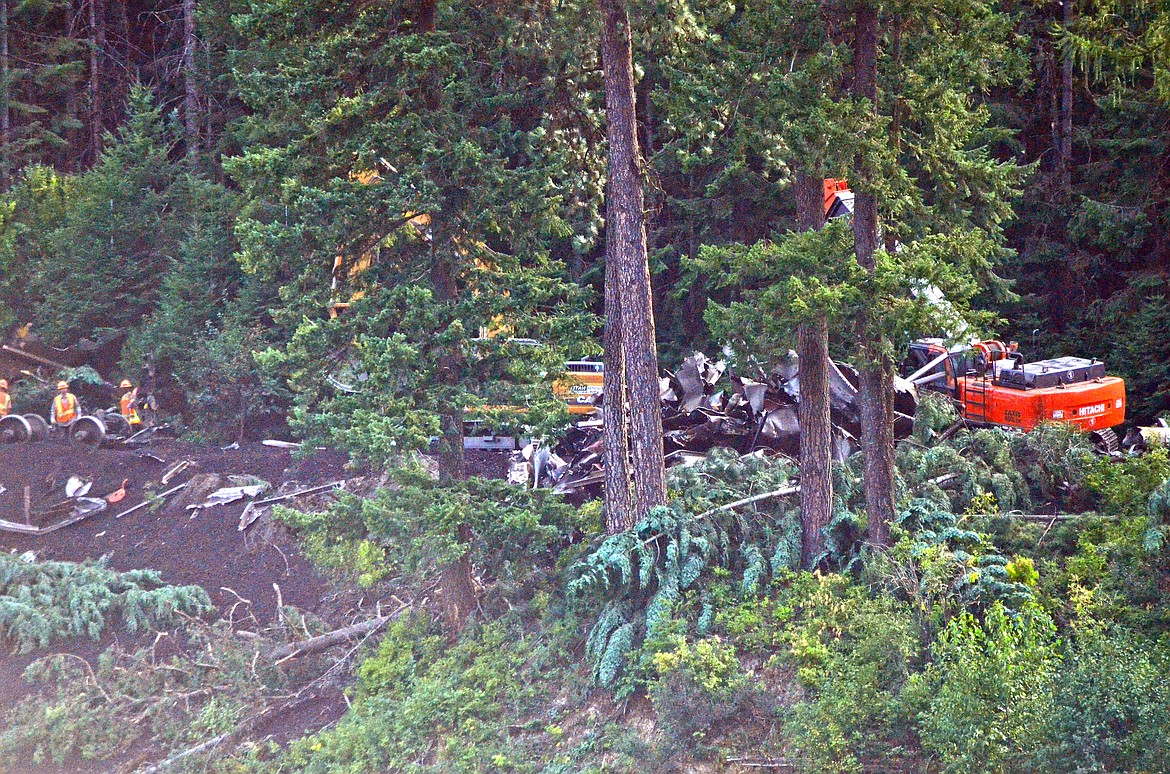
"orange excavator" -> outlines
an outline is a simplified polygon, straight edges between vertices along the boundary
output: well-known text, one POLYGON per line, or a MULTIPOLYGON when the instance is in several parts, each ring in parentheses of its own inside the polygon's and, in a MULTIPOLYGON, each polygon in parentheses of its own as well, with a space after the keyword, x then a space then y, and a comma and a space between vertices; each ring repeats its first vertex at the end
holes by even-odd
POLYGON ((941 391, 953 398, 963 420, 979 426, 1004 426, 1028 432, 1045 420, 1073 424, 1090 433, 1101 450, 1112 452, 1120 448, 1119 436, 1113 429, 1125 422, 1125 382, 1119 377, 1107 375, 1104 363, 1095 359, 1064 357, 1025 363, 1014 342, 1007 344, 996 340, 982 341, 968 347, 947 347, 943 339, 927 339, 915 341, 901 367, 905 377, 919 388, 941 391))

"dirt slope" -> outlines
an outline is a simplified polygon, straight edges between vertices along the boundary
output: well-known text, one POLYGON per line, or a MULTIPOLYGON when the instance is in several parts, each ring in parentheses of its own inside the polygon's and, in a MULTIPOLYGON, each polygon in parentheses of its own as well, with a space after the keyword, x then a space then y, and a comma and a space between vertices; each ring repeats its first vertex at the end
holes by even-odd
MULTIPOLYGON (((29 487, 34 509, 62 500, 65 483, 71 475, 94 482, 90 495, 105 496, 127 481, 125 499, 87 520, 45 535, 33 536, 0 531, 0 550, 37 553, 38 558, 75 561, 104 556, 115 570, 146 568, 158 570, 166 582, 204 586, 221 613, 243 598, 252 604, 238 608, 233 618, 248 628, 249 611, 262 625, 272 622, 277 611, 277 585, 283 602, 312 612, 330 622, 341 622, 354 601, 314 570, 285 531, 268 519, 259 520, 243 533, 237 529, 243 502, 188 512, 181 491, 157 508, 145 507, 120 519, 115 517, 153 494, 205 474, 257 476, 277 487, 292 480, 308 485, 348 478, 343 455, 321 451, 304 460, 293 460, 290 452, 253 444, 232 451, 180 442, 162 442, 142 450, 99 449, 53 442, 0 446, 0 519, 24 522, 23 487, 29 487), (182 460, 192 460, 189 468, 164 486, 159 481, 162 475, 182 460)), ((324 686, 317 699, 255 731, 283 742, 331 723, 345 711, 340 685, 324 686)), ((20 675, 31 660, 46 653, 10 654, 0 647, 0 701, 9 707, 29 690, 20 675)), ((119 634, 111 632, 99 644, 83 639, 58 644, 51 652, 67 651, 91 660, 119 634)), ((111 763, 91 765, 76 761, 65 769, 78 773, 103 771, 111 763)), ((36 771, 57 772, 58 768, 46 765, 36 771)), ((42 527, 45 520, 34 517, 31 522, 42 527)), ((0 770, 14 770, 1 763, 0 770)))
POLYGON ((252 602, 255 616, 267 621, 275 612, 276 594, 273 584, 279 584, 284 603, 319 611, 329 588, 281 531, 261 521, 242 534, 237 528, 243 502, 190 512, 183 507, 191 498, 179 492, 159 507, 145 507, 121 519, 114 516, 142 502, 146 497, 204 474, 257 476, 277 487, 290 480, 308 485, 346 478, 343 455, 320 451, 308 459, 293 461, 290 452, 253 444, 233 451, 179 442, 163 442, 141 450, 100 449, 54 442, 0 446, 0 483, 6 490, 0 497, 0 519, 23 522, 23 488, 28 485, 34 506, 32 523, 38 524, 36 504, 49 505, 63 499, 64 484, 71 475, 94 482, 90 496, 105 496, 128 480, 126 499, 85 521, 47 535, 33 536, 0 532, 0 550, 34 551, 39 558, 76 561, 104 556, 115 569, 156 568, 170 584, 197 584, 207 589, 218 607, 236 600, 226 587, 252 602), (158 482, 165 472, 182 460, 191 460, 192 465, 165 485, 158 482))

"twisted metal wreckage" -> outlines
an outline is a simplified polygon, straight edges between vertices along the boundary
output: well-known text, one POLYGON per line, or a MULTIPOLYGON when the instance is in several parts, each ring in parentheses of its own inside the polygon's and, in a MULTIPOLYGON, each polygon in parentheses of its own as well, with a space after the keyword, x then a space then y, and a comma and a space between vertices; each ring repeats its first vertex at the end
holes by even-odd
MULTIPOLYGON (((714 447, 732 448, 743 454, 757 452, 797 457, 801 434, 798 413, 800 399, 799 358, 791 351, 785 361, 765 373, 761 368, 756 379, 729 373, 726 363, 696 352, 684 360, 679 369, 659 379, 667 465, 688 464, 704 457, 714 447)), ((559 493, 582 493, 600 488, 603 479, 602 420, 599 413, 574 425, 560 442, 550 448, 534 442, 512 455, 509 479, 515 483, 550 488, 559 493)), ((841 462, 859 450, 860 423, 856 369, 847 364, 833 362, 830 369, 830 398, 834 460, 841 462)), ((898 440, 910 435, 918 400, 913 383, 896 377, 894 433, 898 440)), ((601 396, 596 396, 594 404, 601 407, 601 396)))

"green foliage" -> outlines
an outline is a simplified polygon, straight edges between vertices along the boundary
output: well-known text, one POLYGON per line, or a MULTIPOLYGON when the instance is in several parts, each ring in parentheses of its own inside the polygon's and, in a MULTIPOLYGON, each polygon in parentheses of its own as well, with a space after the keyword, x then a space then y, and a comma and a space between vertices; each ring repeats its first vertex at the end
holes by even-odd
POLYGON ((182 414, 215 435, 238 435, 237 419, 251 419, 259 403, 268 408, 281 392, 258 380, 251 350, 266 344, 235 333, 240 330, 253 336, 267 324, 265 304, 239 303, 243 272, 232 254, 236 247, 232 232, 240 201, 223 187, 192 173, 186 162, 171 158, 176 128, 163 116, 150 89, 139 85, 130 91, 127 120, 108 141, 98 163, 87 171, 67 176, 41 168, 29 168, 5 198, 5 217, 0 219, 0 248, 7 273, 0 286, 0 316, 32 325, 32 331, 54 345, 71 346, 83 338, 105 346, 113 356, 125 340, 119 370, 139 383, 150 375, 149 386, 165 411, 182 414), (237 399, 241 392, 255 397, 246 403, 237 399))
MULTIPOLYGON (((243 640, 227 620, 209 624, 189 619, 165 636, 160 635, 150 647, 128 650, 118 643, 106 649, 92 662, 67 652, 35 660, 25 671, 25 678, 33 685, 32 692, 8 710, 6 727, 0 737, 0 750, 14 770, 25 770, 72 761, 103 761, 112 766, 129 754, 167 756, 168 752, 190 748, 204 740, 236 730, 239 725, 286 701, 290 688, 320 676, 324 669, 312 659, 277 668, 260 655, 275 644, 267 635, 243 640)), ((210 762, 208 755, 194 755, 188 765, 201 766, 210 762)), ((222 753, 209 749, 212 758, 222 753)))
POLYGON ((581 517, 577 510, 546 490, 522 490, 498 480, 473 478, 459 483, 438 484, 423 470, 402 468, 391 472, 392 484, 367 497, 347 496, 320 514, 280 508, 277 516, 297 530, 306 543, 309 555, 324 566, 349 572, 364 585, 372 585, 382 578, 395 575, 408 588, 420 588, 435 579, 448 562, 467 554, 482 582, 496 585, 512 600, 529 599, 540 587, 532 578, 553 565, 557 554, 581 533, 596 529, 596 521, 581 517))
POLYGON ((1085 475, 1085 485, 1102 517, 1085 520, 1076 536, 1075 552, 1066 562, 1072 616, 1086 614, 1105 621, 1123 621, 1140 629, 1170 620, 1170 611, 1165 602, 1164 585, 1170 576, 1170 560, 1163 548, 1167 528, 1167 499, 1170 487, 1170 458, 1165 449, 1156 449, 1147 454, 1112 463, 1100 460, 1093 463, 1085 475))
POLYGON ((16 649, 25 652, 44 647, 57 640, 84 636, 96 641, 116 620, 130 633, 153 630, 172 624, 183 616, 204 614, 212 610, 206 591, 196 586, 167 586, 157 573, 145 569, 121 573, 108 569, 103 560, 82 563, 26 561, 12 554, 0 553, 0 628, 16 649))
POLYGON ((1019 561, 1014 565, 994 546, 986 535, 963 528, 959 518, 926 500, 914 500, 898 519, 897 541, 887 556, 877 556, 868 569, 895 593, 909 601, 923 631, 932 634, 944 627, 953 616, 969 612, 981 613, 997 605, 1016 611, 1035 600, 1032 583, 1014 578, 1013 574, 1034 581, 1019 561))
POLYGON ((538 772, 545 764, 565 766, 571 759, 562 742, 561 711, 544 704, 552 699, 545 691, 565 674, 567 652, 563 648, 563 631, 541 638, 526 632, 514 621, 504 620, 470 630, 455 643, 447 642, 422 616, 395 622, 388 628, 376 652, 359 669, 359 689, 351 711, 334 727, 293 743, 280 760, 258 762, 258 771, 281 772, 438 771, 442 770, 538 772))
POLYGON ((225 165, 248 197, 236 229, 243 267, 258 281, 281 292, 274 317, 290 334, 264 353, 261 363, 269 373, 287 380, 297 402, 290 421, 297 433, 381 465, 439 438, 444 477, 458 478, 463 421, 483 419, 498 429, 546 432, 564 420, 564 406, 550 391, 569 354, 587 354, 584 340, 595 326, 580 287, 570 283, 562 258, 573 254, 573 227, 584 182, 569 164, 583 149, 574 125, 536 107, 563 97, 570 85, 559 78, 578 51, 577 37, 559 24, 553 8, 514 2, 446 7, 434 30, 416 3, 391 1, 370 13, 364 8, 258 2, 232 18, 239 32, 254 41, 234 72, 250 110, 255 141, 225 165), (324 319, 333 302, 351 304, 342 316, 324 319))
POLYGON ((1012 615, 1000 604, 992 606, 982 621, 969 613, 953 618, 932 648, 933 662, 911 679, 907 690, 910 706, 917 706, 923 750, 944 771, 1032 771, 1050 730, 1060 658, 1052 620, 1035 606, 1026 606, 1019 615, 1012 615))
POLYGON ((1065 652, 1063 665, 1057 680, 1051 726, 1054 737, 1052 743, 1043 750, 1042 767, 1054 770, 1165 772, 1170 765, 1170 740, 1165 732, 1170 725, 1170 685, 1165 677, 1170 673, 1170 651, 1165 640, 1154 642, 1125 630, 1106 631, 1102 627, 1090 626, 1077 631, 1065 652))
MULTIPOLYGON (((914 744, 913 728, 900 702, 901 690, 921 660, 921 637, 907 604, 884 595, 873 596, 867 589, 844 576, 801 573, 780 578, 765 597, 728 602, 716 617, 716 628, 739 653, 741 662, 765 662, 752 678, 769 680, 757 690, 775 692, 775 699, 788 707, 777 714, 784 731, 778 738, 756 741, 766 749, 772 744, 798 754, 804 768, 811 771, 860 771, 870 759, 882 759, 887 766, 911 757, 914 744)), ((725 678, 722 682, 736 686, 735 678, 725 678)))
POLYGON ((180 214, 174 211, 180 166, 168 160, 173 127, 167 127, 149 89, 138 85, 130 94, 129 117, 105 150, 98 164, 75 182, 61 220, 45 234, 30 234, 47 259, 32 276, 32 288, 40 299, 35 320, 37 328, 53 342, 66 346, 85 336, 118 334, 133 326, 157 304, 160 285, 174 254, 180 214))
POLYGON ((739 711, 748 689, 748 678, 743 672, 734 648, 719 638, 707 637, 691 643, 681 636, 668 637, 669 645, 659 644, 653 653, 651 686, 648 692, 656 712, 660 729, 674 745, 692 745, 701 740, 709 728, 716 728, 739 711))
MULTIPOLYGON (((592 660, 594 677, 603 685, 612 686, 619 675, 628 651, 644 638, 653 638, 673 619, 681 596, 721 573, 736 577, 737 594, 749 597, 764 592, 771 578, 792 568, 800 553, 799 518, 777 506, 774 511, 708 511, 711 503, 722 496, 739 498, 757 490, 773 491, 791 475, 790 466, 757 456, 740 457, 731 452, 720 452, 693 466, 672 469, 668 484, 675 496, 672 506, 655 508, 630 530, 608 537, 573 568, 569 591, 574 596, 599 598, 607 601, 589 637, 587 654, 592 660)), ((708 617, 709 602, 700 593, 701 605, 694 612, 697 622, 708 617)))
POLYGON ((943 393, 927 390, 922 390, 919 395, 918 404, 914 415, 913 436, 918 442, 925 444, 958 421, 960 417, 951 397, 943 393))
POLYGON ((729 344, 743 357, 772 363, 785 355, 794 342, 796 326, 824 315, 836 322, 847 318, 862 300, 863 273, 852 253, 852 234, 845 222, 837 222, 819 231, 790 233, 774 244, 763 242, 751 246, 705 247, 694 267, 704 273, 714 287, 737 287, 740 299, 726 306, 710 304, 705 316, 715 340, 729 344))

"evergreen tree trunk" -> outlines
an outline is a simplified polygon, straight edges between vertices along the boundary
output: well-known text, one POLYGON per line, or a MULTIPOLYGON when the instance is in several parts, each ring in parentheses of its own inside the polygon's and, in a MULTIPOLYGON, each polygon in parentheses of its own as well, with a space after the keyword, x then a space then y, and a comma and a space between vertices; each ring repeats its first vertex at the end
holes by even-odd
MULTIPOLYGON (((456 538, 465 548, 464 553, 443 567, 439 589, 441 603, 448 626, 452 632, 460 632, 477 604, 469 546, 472 536, 469 525, 461 524, 456 528, 456 538)), ((466 479, 463 428, 463 413, 460 407, 451 407, 450 411, 444 412, 439 419, 441 423, 438 454, 439 481, 441 485, 460 482, 466 479)), ((456 280, 447 261, 437 256, 434 266, 436 299, 453 305, 457 297, 456 280)), ((440 389, 452 388, 458 381, 458 373, 462 366, 459 354, 452 350, 440 358, 440 389)))
MULTIPOLYGON (((451 633, 457 633, 463 629, 477 605, 477 601, 470 552, 470 543, 473 538, 471 527, 461 523, 456 529, 457 542, 465 549, 460 556, 449 561, 442 571, 439 588, 440 599, 447 625, 451 633)), ((441 434, 439 444, 439 470, 440 484, 466 480, 462 407, 453 407, 441 416, 441 434)), ((451 265, 441 255, 435 255, 434 268, 434 282, 437 300, 454 306, 458 298, 457 278, 451 265)), ((461 354, 452 349, 440 359, 440 380, 447 386, 454 387, 458 382, 458 375, 462 367, 461 354)), ((421 0, 414 17, 418 30, 423 33, 435 32, 436 26, 436 0, 421 0)), ((429 79, 424 85, 425 90, 424 101, 430 109, 438 109, 441 100, 436 79, 429 79)), ((434 245, 442 242, 438 229, 432 235, 434 245)))
MULTIPOLYGON (((1072 145, 1073 123, 1073 55, 1071 50, 1064 50, 1061 68, 1060 110, 1058 138, 1058 173, 1061 192, 1066 197, 1071 194, 1072 145)), ((1067 30, 1072 25, 1072 0, 1062 0, 1062 23, 1067 30)))
POLYGON ((625 0, 599 0, 602 13, 602 53, 606 98, 608 161, 606 216, 607 241, 614 243, 612 253, 617 259, 620 288, 621 326, 626 382, 630 406, 630 424, 636 519, 645 516, 651 508, 665 503, 666 496, 660 396, 650 275, 647 258, 641 167, 637 131, 629 17, 625 0))
MULTIPOLYGON (((71 127, 63 132, 66 144, 63 152, 58 152, 56 167, 62 172, 73 172, 79 167, 78 160, 82 154, 78 151, 84 145, 81 135, 81 131, 77 128, 71 127)), ((75 9, 75 5, 71 2, 65 5, 66 25, 63 37, 71 42, 77 34, 79 23, 79 9, 75 9)), ((74 119, 78 114, 79 84, 70 81, 65 100, 66 115, 74 119)))
POLYGON ((90 160, 95 163, 100 153, 104 130, 103 117, 104 104, 103 95, 103 85, 101 81, 101 60, 105 47, 105 0, 88 0, 89 42, 89 78, 88 93, 90 113, 90 160))
POLYGON ((607 239, 604 291, 605 330, 604 334, 603 433, 605 486, 604 497, 605 522, 607 533, 616 534, 631 528, 634 523, 630 486, 629 453, 629 429, 622 340, 619 272, 616 256, 612 255, 611 246, 616 247, 616 242, 607 239))
MULTIPOLYGON (((832 428, 830 414, 829 381, 828 321, 823 313, 799 326, 797 332, 797 348, 800 366, 800 402, 798 407, 800 428, 800 461, 802 548, 802 568, 812 569, 814 562, 824 551, 824 536, 822 531, 831 520, 833 500, 832 473, 832 428)), ((818 176, 798 174, 795 181, 798 226, 802 231, 818 230, 824 226, 823 181, 818 176)))
MULTIPOLYGON (((870 542, 880 547, 888 547, 890 526, 894 516, 893 368, 881 337, 870 323, 868 312, 862 312, 859 325, 862 342, 859 394, 864 483, 870 542)), ((877 24, 878 18, 876 6, 864 0, 857 5, 854 44, 854 89, 856 97, 869 100, 876 107, 877 24)), ((857 260, 864 269, 872 274, 876 269, 876 254, 878 247, 877 202, 868 185, 863 159, 857 158, 854 173, 855 181, 853 227, 857 260)))
POLYGON ((8 190, 12 157, 10 144, 11 134, 9 43, 9 0, 0 0, 0 190, 8 190))
POLYGON ((183 50, 183 73, 185 93, 184 106, 184 124, 187 154, 197 158, 201 152, 201 136, 200 127, 201 105, 196 57, 197 40, 196 33, 196 0, 183 0, 184 41, 183 50))

